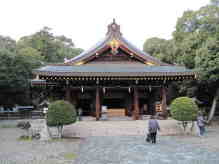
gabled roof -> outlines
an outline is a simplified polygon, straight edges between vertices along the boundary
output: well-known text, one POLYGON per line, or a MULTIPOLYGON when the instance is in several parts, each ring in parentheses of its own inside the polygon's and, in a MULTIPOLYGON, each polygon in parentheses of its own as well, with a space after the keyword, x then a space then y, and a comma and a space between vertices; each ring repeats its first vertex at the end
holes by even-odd
POLYGON ((141 61, 143 63, 150 65, 161 65, 159 66, 169 65, 169 64, 161 62, 161 61, 153 57, 137 48, 128 41, 123 37, 121 32, 120 31, 120 27, 113 19, 113 24, 112 22, 109 26, 108 24, 108 31, 104 39, 98 42, 97 44, 86 51, 83 52, 79 55, 71 59, 65 61, 65 64, 68 65, 78 65, 83 64, 87 62, 94 57, 100 53, 103 49, 110 48, 112 42, 117 42, 114 44, 119 44, 119 48, 120 48, 126 51, 134 57, 141 61))

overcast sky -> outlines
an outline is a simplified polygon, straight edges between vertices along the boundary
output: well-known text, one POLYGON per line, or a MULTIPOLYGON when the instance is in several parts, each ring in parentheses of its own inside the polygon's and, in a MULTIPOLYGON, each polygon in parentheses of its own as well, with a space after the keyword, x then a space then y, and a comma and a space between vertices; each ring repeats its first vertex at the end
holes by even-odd
POLYGON ((64 35, 71 38, 77 47, 85 49, 90 47, 105 36, 108 24, 112 22, 113 18, 115 18, 117 23, 120 24, 123 35, 130 41, 138 47, 142 49, 143 44, 146 39, 152 37, 160 37, 168 39, 171 38, 171 34, 174 30, 177 18, 181 16, 185 10, 191 9, 195 10, 208 3, 211 0, 0 0, 0 18, 1 23, 0 28, 0 35, 9 36, 17 40, 22 36, 33 34, 44 26, 52 27, 52 32, 56 35, 64 35))

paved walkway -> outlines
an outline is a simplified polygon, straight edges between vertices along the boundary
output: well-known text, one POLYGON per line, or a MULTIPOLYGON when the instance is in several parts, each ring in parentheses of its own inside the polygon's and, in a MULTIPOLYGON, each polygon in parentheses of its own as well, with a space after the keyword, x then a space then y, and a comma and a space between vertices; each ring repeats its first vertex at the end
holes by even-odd
MULTIPOLYGON (((133 136, 141 135, 141 136, 146 134, 147 128, 148 120, 139 120, 135 121, 134 120, 130 121, 83 121, 77 122, 68 126, 65 126, 64 131, 64 136, 73 137, 81 137, 100 136, 133 136)), ((173 135, 177 133, 178 131, 177 122, 174 120, 159 120, 161 130, 160 134, 163 135, 173 135)))
POLYGON ((144 137, 140 136, 107 136, 103 137, 90 137, 85 140, 82 144, 76 160, 76 164, 219 164, 219 152, 214 151, 210 151, 198 145, 189 144, 188 142, 182 141, 176 137, 165 136, 159 137, 158 144, 154 145, 144 142, 144 137))

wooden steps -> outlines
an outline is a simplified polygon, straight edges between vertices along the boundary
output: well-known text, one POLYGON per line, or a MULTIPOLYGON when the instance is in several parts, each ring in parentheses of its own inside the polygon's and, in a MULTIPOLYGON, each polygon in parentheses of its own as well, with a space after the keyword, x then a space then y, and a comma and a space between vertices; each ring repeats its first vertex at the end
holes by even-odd
POLYGON ((107 116, 110 117, 121 116, 125 116, 125 109, 123 108, 116 108, 118 109, 115 108, 113 109, 107 109, 107 116))

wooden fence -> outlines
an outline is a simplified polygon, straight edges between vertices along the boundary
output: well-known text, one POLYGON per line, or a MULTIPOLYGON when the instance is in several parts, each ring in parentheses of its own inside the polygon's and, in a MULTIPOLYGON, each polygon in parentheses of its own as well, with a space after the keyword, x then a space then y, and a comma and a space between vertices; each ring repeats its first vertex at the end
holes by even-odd
POLYGON ((27 112, 0 112, 0 120, 5 120, 20 119, 39 119, 44 118, 44 115, 42 111, 29 111, 27 112))

